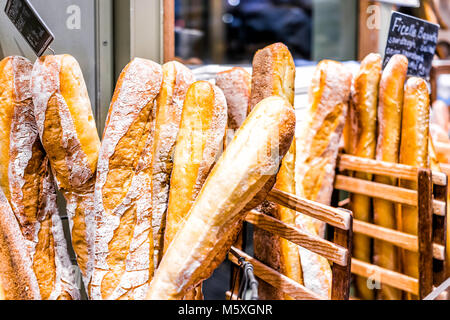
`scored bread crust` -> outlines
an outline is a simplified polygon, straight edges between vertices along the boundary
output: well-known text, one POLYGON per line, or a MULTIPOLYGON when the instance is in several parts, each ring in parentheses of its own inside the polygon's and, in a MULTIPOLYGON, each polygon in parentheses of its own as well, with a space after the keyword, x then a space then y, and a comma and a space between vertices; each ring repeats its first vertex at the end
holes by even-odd
POLYGON ((34 116, 34 109, 30 87, 31 73, 33 66, 27 59, 20 57, 7 57, 2 62, 3 66, 11 68, 10 78, 2 80, 3 84, 11 90, 11 100, 6 100, 6 104, 1 104, 5 118, 9 121, 2 121, 1 127, 2 153, 6 159, 2 164, 2 173, 1 184, 15 216, 18 220, 40 289, 41 299, 79 299, 79 291, 76 286, 74 276, 56 203, 56 194, 51 175, 47 157, 40 142, 37 127, 34 116))
POLYGON ((162 258, 164 237, 169 191, 170 176, 172 171, 173 161, 173 153, 180 123, 184 100, 189 87, 194 81, 194 75, 187 67, 180 63, 175 61, 171 61, 162 66, 163 74, 163 81, 160 92, 156 100, 155 109, 155 130, 152 151, 153 156, 151 168, 152 172, 151 186, 152 204, 152 221, 154 248, 154 262, 156 268, 162 258))
MULTIPOLYGON (((381 55, 372 53, 365 57, 361 63, 360 68, 354 79, 352 96, 355 120, 353 131, 355 133, 355 147, 348 153, 357 156, 371 159, 375 159, 376 143, 378 93, 382 64, 381 55)), ((351 208, 356 219, 371 223, 371 198, 360 194, 351 194, 351 208)), ((358 259, 365 262, 371 262, 371 239, 365 235, 355 234, 353 245, 353 256, 358 259)), ((355 285, 357 292, 357 296, 363 299, 370 300, 374 299, 374 290, 368 288, 366 278, 358 276, 355 279, 355 285)), ((367 173, 355 172, 354 176, 361 179, 372 180, 372 175, 367 173)))
POLYGON ((155 100, 160 90, 163 76, 161 66, 149 60, 134 58, 124 69, 119 78, 110 107, 100 151, 95 189, 96 235, 95 240, 94 267, 90 289, 91 299, 142 299, 153 274, 153 241, 151 219, 152 212, 151 193, 151 167, 152 155, 151 150, 154 134, 154 110, 155 100))
MULTIPOLYGON (((296 170, 295 175, 297 195, 323 204, 330 205, 335 173, 336 159, 346 117, 351 87, 352 75, 343 64, 329 60, 323 60, 317 66, 313 76, 309 90, 309 107, 301 126, 297 137, 296 170)), ((330 296, 331 288, 331 270, 328 261, 321 256, 309 252, 305 249, 299 248, 303 273, 303 279, 306 287, 323 296, 330 296)), ((296 226, 312 234, 323 236, 324 228, 324 223, 303 214, 299 213, 296 220, 296 226)))
POLYGON ((41 298, 39 290, 39 286, 33 270, 32 263, 25 245, 25 240, 22 234, 18 223, 2 190, 0 190, 0 280, 6 300, 40 300, 41 298))
MULTIPOLYGON (((407 80, 404 91, 401 137, 399 159, 399 163, 408 165, 419 168, 430 168, 429 153, 429 115, 430 103, 428 87, 424 79, 416 77, 412 77, 407 80)), ((400 231, 410 234, 417 235, 418 229, 418 212, 416 207, 401 205, 401 220, 397 223, 400 231)), ((418 254, 405 250, 401 250, 402 270, 406 275, 417 278, 419 277, 418 254)), ((417 190, 417 181, 400 180, 399 186, 406 188, 417 190)))
POLYGON ((228 129, 237 130, 242 124, 247 116, 251 87, 251 76, 243 67, 234 67, 232 69, 217 73, 215 80, 216 85, 223 91, 226 99, 228 111, 228 122, 227 120, 228 129))
MULTIPOLYGON (((382 73, 379 89, 378 116, 378 135, 376 151, 376 160, 398 163, 398 159, 400 144, 402 114, 404 91, 404 84, 406 77, 408 66, 408 61, 406 57, 401 55, 394 55, 389 61, 382 73)), ((375 239, 373 260, 376 265, 395 271, 399 271, 399 256, 395 245, 379 240, 375 239)), ((391 202, 386 200, 374 198, 373 201, 374 223, 383 227, 397 229, 396 220, 395 205, 391 202)), ((401 299, 401 294, 400 290, 384 285, 381 291, 381 298, 390 300, 397 299, 401 299)), ((374 181, 380 183, 395 185, 397 184, 397 179, 391 177, 375 175, 374 181)))
MULTIPOLYGON (((253 60, 253 70, 250 107, 252 107, 262 99, 272 95, 284 97, 290 103, 292 109, 294 104, 295 65, 291 54, 286 46, 281 43, 275 43, 257 51, 253 60)), ((299 283, 303 283, 299 252, 295 244, 259 228, 254 229, 254 249, 256 258, 278 271, 299 283)), ((283 160, 276 181, 275 188, 295 195, 295 152, 296 144, 294 140, 283 160)), ((258 210, 264 213, 287 223, 294 225, 296 212, 276 204, 264 201, 258 210)), ((262 281, 259 288, 259 297, 264 300, 271 300, 290 299, 288 295, 283 295, 281 291, 262 281)))
MULTIPOLYGON (((199 81, 194 83, 189 87, 184 104, 180 128, 176 142, 176 147, 173 162, 173 168, 170 183, 169 200, 168 204, 166 228, 164 235, 164 253, 176 234, 188 218, 187 214, 221 151, 227 120, 227 105, 224 95, 220 89, 206 81, 199 81)), ((195 299, 202 292, 199 286, 184 299, 195 299)))
POLYGON ((36 122, 41 142, 48 156, 53 174, 57 185, 66 200, 66 208, 71 234, 72 243, 86 288, 88 286, 92 267, 92 254, 94 227, 93 190, 95 179, 95 173, 100 143, 93 115, 87 90, 79 64, 71 55, 58 55, 56 56, 44 56, 37 60, 33 66, 31 86, 36 122))
MULTIPOLYGON (((210 173, 188 214, 189 218, 175 237, 164 256, 150 286, 146 299, 179 299, 199 283, 209 277, 214 270, 225 258, 238 232, 245 215, 244 207, 250 210, 249 204, 258 205, 252 199, 266 186, 268 181, 277 173, 282 159, 292 142, 295 131, 295 114, 289 103, 280 97, 271 97, 258 104, 245 121, 210 173)), ((260 195, 259 201, 263 200, 265 195, 260 195)))

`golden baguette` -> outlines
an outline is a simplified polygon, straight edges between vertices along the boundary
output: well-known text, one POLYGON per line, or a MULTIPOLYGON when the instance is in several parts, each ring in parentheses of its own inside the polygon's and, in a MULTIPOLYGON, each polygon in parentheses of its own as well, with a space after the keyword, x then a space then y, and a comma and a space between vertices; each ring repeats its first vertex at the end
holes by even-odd
POLYGON ((31 85, 36 122, 42 145, 48 156, 55 180, 66 201, 66 209, 70 228, 72 244, 83 279, 85 286, 89 284, 93 260, 94 222, 93 195, 96 169, 100 142, 87 90, 81 69, 77 61, 70 55, 44 56, 37 60, 33 67, 31 85))
POLYGON ((143 299, 154 271, 153 260, 153 239, 151 227, 151 165, 152 155, 151 150, 154 133, 154 106, 156 98, 160 91, 163 77, 161 66, 149 60, 134 58, 124 69, 119 77, 111 103, 106 123, 99 157, 95 190, 96 230, 93 274, 89 292, 92 299, 143 299))
MULTIPOLYGON (((308 102, 309 106, 298 131, 295 176, 296 194, 301 197, 329 205, 331 201, 336 161, 345 121, 350 94, 352 75, 346 67, 341 63, 329 60, 323 60, 317 66, 310 84, 308 102)), ((300 247, 301 262, 305 286, 322 296, 331 296, 331 269, 327 260, 320 256, 300 247)), ((322 222, 300 213, 296 217, 296 226, 313 234, 323 236, 325 226, 322 222)))
POLYGON ((266 185, 277 173, 282 159, 292 142, 295 130, 295 115, 290 103, 279 97, 271 97, 262 101, 254 108, 212 170, 190 210, 189 217, 168 248, 152 281, 146 299, 180 299, 190 290, 211 275, 214 270, 225 258, 239 231, 246 212, 259 204, 271 189, 272 185, 266 185))
MULTIPOLYGON (((8 89, 11 94, 9 99, 0 99, 0 108, 3 115, 0 125, 0 151, 2 155, 0 183, 21 228, 39 285, 42 300, 71 299, 79 299, 79 291, 76 286, 74 277, 56 201, 56 193, 51 174, 47 156, 41 144, 35 119, 30 84, 32 68, 31 62, 21 57, 8 57, 0 62, 0 83, 4 83, 3 89, 8 89)), ((0 89, 4 97, 7 91, 0 89)))
MULTIPOLYGON (((353 103, 356 121, 356 145, 351 154, 360 157, 374 159, 376 147, 376 134, 378 95, 378 91, 381 74, 382 62, 381 56, 377 54, 370 54, 365 57, 361 63, 360 69, 354 79, 353 103)), ((352 210, 355 218, 367 222, 371 222, 371 200, 369 197, 357 194, 351 194, 351 200, 352 210)), ((371 238, 357 233, 354 235, 353 250, 353 256, 362 261, 371 262, 371 238)), ((367 286, 367 279, 357 275, 355 283, 358 297, 364 299, 375 299, 374 291, 367 286)), ((372 175, 360 172, 356 172, 354 176, 361 179, 372 180, 372 175)))
POLYGON ((152 172, 151 185, 152 207, 152 220, 154 251, 154 263, 156 269, 162 257, 165 226, 169 192, 169 185, 172 168, 172 158, 179 127, 182 111, 184 99, 189 86, 194 82, 194 78, 193 74, 187 67, 176 61, 172 61, 162 65, 163 77, 163 81, 160 92, 157 98, 154 111, 155 117, 155 122, 154 137, 152 151, 152 161, 151 168, 152 172))
POLYGON ((22 234, 18 223, 3 192, 0 188, 0 281, 3 291, 5 300, 39 300, 41 299, 38 281, 34 273, 31 260, 25 244, 25 240, 22 234))
MULTIPOLYGON (((429 115, 430 103, 428 89, 426 81, 421 78, 411 77, 406 83, 404 95, 402 122, 402 128, 399 161, 400 163, 420 168, 429 168, 429 149, 428 145, 429 137, 429 115)), ((410 234, 417 235, 418 229, 418 212, 416 207, 401 205, 401 212, 400 231, 410 234)), ((406 250, 402 250, 402 264, 403 272, 408 275, 415 278, 419 278, 418 258, 418 254, 406 250)), ((400 186, 405 188, 417 190, 417 182, 406 180, 400 180, 400 186)), ((408 295, 411 299, 414 296, 408 295)))
MULTIPOLYGON (((398 158, 400 141, 402 114, 404 90, 404 84, 408 67, 408 61, 406 57, 401 55, 394 55, 389 61, 382 73, 379 90, 378 121, 378 134, 376 154, 376 160, 398 163, 398 158)), ((397 249, 394 245, 380 240, 374 240, 374 261, 376 265, 395 271, 399 271, 399 259, 397 249)), ((397 229, 396 216, 394 204, 390 201, 373 198, 374 214, 374 223, 386 228, 397 229)), ((392 300, 401 299, 401 292, 397 289, 382 284, 381 298, 392 300)), ((396 185, 396 179, 384 176, 375 176, 374 180, 380 183, 396 185)))
MULTIPOLYGON (((188 213, 200 190, 222 149, 227 119, 227 105, 224 95, 220 89, 206 81, 200 81, 193 83, 189 88, 184 103, 179 132, 176 142, 176 147, 173 162, 173 168, 171 177, 167 215, 166 228, 164 235, 164 254, 176 234, 182 227, 184 223, 188 218, 188 213)), ((201 291, 201 285, 187 295, 185 299, 198 299, 202 296, 201 291)))
MULTIPOLYGON (((253 70, 250 109, 264 98, 274 95, 285 97, 293 107, 294 99, 295 65, 291 54, 286 46, 280 43, 275 43, 257 51, 253 60, 253 70)), ((298 283, 302 283, 302 273, 297 245, 283 238, 279 237, 259 228, 254 228, 254 243, 255 257, 298 283)), ((275 188, 295 195, 295 182, 294 178, 295 168, 295 139, 282 162, 277 178, 275 188)), ((295 224, 296 212, 277 204, 264 201, 260 208, 265 214, 272 216, 286 223, 295 224)), ((281 291, 262 281, 259 286, 259 299, 268 300, 290 299, 288 295, 283 295, 281 291)))

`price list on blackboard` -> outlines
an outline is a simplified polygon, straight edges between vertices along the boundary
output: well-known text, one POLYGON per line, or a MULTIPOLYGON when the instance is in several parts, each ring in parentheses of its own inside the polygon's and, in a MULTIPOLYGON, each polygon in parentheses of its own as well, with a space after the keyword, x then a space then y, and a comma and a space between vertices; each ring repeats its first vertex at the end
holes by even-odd
POLYGON ((432 66, 432 62, 438 40, 439 25, 398 12, 393 12, 391 18, 390 27, 386 47, 383 68, 394 54, 402 54, 407 57, 409 62, 408 69, 408 75, 428 78, 432 66))
POLYGON ((40 57, 45 51, 54 39, 54 37, 52 33, 29 2, 28 0, 8 0, 5 9, 5 13, 37 55, 40 57))

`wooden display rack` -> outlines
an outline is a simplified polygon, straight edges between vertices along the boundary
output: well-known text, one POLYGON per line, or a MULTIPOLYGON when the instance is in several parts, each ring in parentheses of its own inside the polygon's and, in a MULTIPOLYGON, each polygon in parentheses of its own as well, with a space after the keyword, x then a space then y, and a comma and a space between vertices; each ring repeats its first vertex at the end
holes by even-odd
MULTIPOLYGON (((291 225, 286 224, 274 218, 254 210, 248 213, 245 220, 253 225, 279 236, 328 259, 332 264, 332 279, 331 300, 349 300, 352 239, 352 229, 353 217, 350 211, 343 209, 337 209, 291 195, 285 192, 273 189, 269 194, 266 200, 270 201, 325 222, 330 227, 333 234, 333 241, 328 241, 320 237, 309 234, 291 225)), ((237 256, 242 257, 253 265, 254 274, 260 279, 279 289, 293 298, 299 300, 325 300, 329 298, 320 296, 293 280, 283 275, 237 248, 233 247, 227 258, 235 264, 239 264, 237 256)), ((235 299, 236 293, 227 292, 227 298, 235 299)))
POLYGON ((444 281, 445 269, 447 195, 447 177, 444 173, 432 171, 428 169, 419 169, 409 166, 367 159, 346 155, 340 155, 337 168, 338 172, 335 181, 335 189, 391 201, 396 204, 404 204, 418 207, 418 236, 408 234, 355 219, 353 225, 353 232, 391 243, 399 247, 419 254, 419 275, 418 279, 352 258, 351 273, 368 278, 376 271, 380 282, 418 296, 422 299, 432 291, 434 286, 438 286, 444 281), (349 171, 357 171, 393 177, 406 180, 418 181, 418 191, 398 187, 355 178, 348 176, 349 171))

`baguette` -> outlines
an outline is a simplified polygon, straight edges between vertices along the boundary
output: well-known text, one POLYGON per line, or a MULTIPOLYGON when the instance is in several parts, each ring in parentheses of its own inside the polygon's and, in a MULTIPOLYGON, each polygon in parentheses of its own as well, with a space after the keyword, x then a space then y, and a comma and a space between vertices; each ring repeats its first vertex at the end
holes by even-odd
POLYGON ((95 202, 96 222, 94 266, 90 291, 91 299, 143 299, 150 280, 153 275, 153 237, 151 227, 151 167, 152 155, 151 151, 154 134, 154 106, 161 87, 163 75, 161 66, 151 61, 134 58, 124 69, 119 77, 109 110, 102 141, 97 170, 97 177, 95 185, 95 202))
MULTIPOLYGON (((400 163, 420 168, 429 168, 429 148, 428 144, 429 136, 429 113, 430 103, 428 89, 426 81, 421 78, 411 77, 406 83, 404 94, 401 139, 399 159, 400 163)), ((418 229, 418 212, 416 207, 401 205, 401 220, 398 224, 402 232, 417 235, 418 229)), ((418 259, 418 254, 410 251, 402 250, 402 267, 405 274, 415 278, 419 278, 418 259)), ((400 186, 405 188, 417 190, 417 181, 400 180, 400 186)))
MULTIPOLYGON (((334 176, 337 156, 347 112, 351 87, 352 75, 343 64, 329 60, 323 60, 317 66, 309 89, 308 110, 300 128, 297 138, 296 168, 295 172, 296 194, 307 199, 330 205, 333 188, 334 176)), ((304 285, 322 296, 331 296, 331 269, 328 261, 324 258, 299 247, 303 272, 304 285)), ((323 236, 325 224, 313 218, 299 213, 296 219, 297 226, 313 234, 323 236)))
MULTIPOLYGON (((187 215, 201 188, 220 153, 225 132, 227 117, 227 104, 221 89, 205 81, 197 81, 189 87, 184 104, 179 134, 177 138, 173 164, 173 169, 170 181, 170 186, 166 228, 164 236, 164 251, 165 253, 176 234, 181 228, 188 217, 187 215)), ((201 296, 201 288, 197 288, 196 293, 184 298, 193 298, 201 296)))
POLYGON ((180 63, 175 61, 171 61, 162 66, 163 74, 163 81, 161 89, 156 101, 155 110, 155 123, 154 140, 152 150, 152 162, 151 166, 152 174, 151 184, 152 206, 152 223, 154 243, 154 263, 156 269, 162 257, 165 226, 169 192, 169 185, 173 162, 172 158, 179 127, 184 100, 189 86, 194 80, 193 73, 186 67, 180 63))
POLYGON ((295 114, 289 103, 280 97, 270 97, 257 105, 245 121, 210 173, 188 214, 189 218, 176 235, 165 254, 149 288, 147 299, 180 299, 190 290, 202 281, 208 278, 214 270, 225 258, 239 231, 245 216, 245 212, 257 206, 265 197, 273 185, 266 184, 276 175, 282 159, 292 142, 295 130, 295 114))
MULTIPOLYGON (((354 79, 353 92, 353 103, 356 121, 356 146, 350 154, 360 157, 374 159, 376 147, 376 134, 378 95, 378 91, 381 74, 382 62, 381 56, 377 54, 370 54, 365 57, 361 63, 360 69, 354 79)), ((355 218, 367 222, 371 222, 371 198, 358 194, 351 194, 351 198, 352 210, 355 218)), ((360 234, 355 234, 353 245, 353 256, 358 259, 370 263, 372 255, 371 250, 371 238, 360 234)), ((357 276, 355 282, 358 297, 367 300, 371 300, 375 298, 374 291, 367 286, 367 279, 363 277, 357 276)), ((361 179, 372 180, 372 175, 360 172, 356 172, 354 176, 361 179)))
MULTIPOLYGON (((274 95, 284 97, 293 107, 294 99, 295 65, 291 54, 286 46, 281 43, 275 43, 257 51, 253 60, 253 70, 250 108, 267 97, 274 95)), ((296 245, 285 239, 272 234, 262 229, 255 227, 254 232, 254 247, 255 257, 269 266, 297 282, 302 284, 302 273, 299 254, 296 245)), ((294 174, 295 170, 295 140, 281 163, 281 167, 277 176, 275 188, 294 194, 295 190, 294 174)), ((264 213, 274 217, 286 223, 294 224, 296 212, 279 205, 264 201, 259 209, 264 213)), ((290 299, 290 296, 284 296, 281 291, 261 280, 259 287, 259 297, 263 300, 273 300, 290 299)))
MULTIPOLYGON (((379 89, 378 122, 378 134, 376 154, 376 160, 398 163, 398 157, 400 141, 404 88, 404 84, 408 67, 408 61, 406 57, 401 55, 394 55, 389 61, 382 73, 379 89)), ((374 239, 374 255, 373 260, 376 265, 395 271, 399 271, 399 259, 397 248, 392 244, 379 240, 374 239)), ((395 207, 391 201, 373 198, 374 216, 374 223, 383 227, 397 229, 395 207)), ((401 299, 401 294, 400 290, 384 285, 382 285, 381 292, 381 299, 396 300, 401 299)), ((376 175, 374 179, 375 182, 387 184, 396 185, 397 182, 395 178, 376 175)))
POLYGON ((228 129, 235 131, 239 128, 247 117, 251 88, 251 76, 244 68, 238 67, 233 67, 235 68, 218 73, 215 80, 217 85, 223 92, 225 96, 228 110, 228 129))
POLYGON ((34 109, 30 87, 31 73, 33 66, 27 59, 19 57, 9 57, 0 62, 0 74, 7 78, 0 81, 10 93, 10 99, 1 100, 0 107, 4 116, 0 126, 1 153, 2 157, 0 183, 16 217, 25 240, 39 286, 42 299, 79 299, 79 292, 75 285, 75 281, 56 202, 56 194, 51 175, 47 157, 40 142, 34 114, 34 109))
POLYGON ((72 244, 83 279, 85 286, 88 286, 92 269, 92 256, 94 224, 93 194, 96 168, 100 143, 93 115, 87 90, 80 67, 76 60, 71 55, 44 56, 36 61, 33 68, 31 85, 35 116, 41 142, 48 156, 56 182, 66 201, 66 208, 70 227, 72 244))
POLYGON ((40 300, 39 284, 33 270, 32 262, 25 244, 25 240, 23 236, 18 223, 2 190, 0 188, 0 281, 3 291, 5 300, 40 300))

